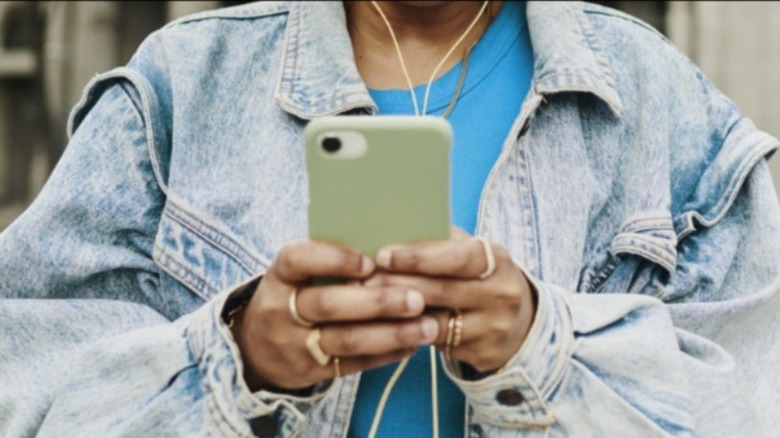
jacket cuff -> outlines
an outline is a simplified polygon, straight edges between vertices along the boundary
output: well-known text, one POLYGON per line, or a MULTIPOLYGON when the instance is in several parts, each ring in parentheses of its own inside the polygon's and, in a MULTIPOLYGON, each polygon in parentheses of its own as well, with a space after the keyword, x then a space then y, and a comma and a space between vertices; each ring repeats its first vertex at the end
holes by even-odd
POLYGON ((269 416, 275 420, 277 429, 293 435, 305 426, 305 416, 314 403, 326 396, 333 386, 333 380, 324 381, 314 386, 310 394, 305 396, 263 390, 252 393, 243 378, 243 364, 238 347, 227 325, 222 316, 227 302, 232 296, 243 293, 247 287, 259 279, 261 275, 256 275, 239 285, 216 296, 192 315, 187 332, 189 347, 203 377, 205 397, 211 413, 218 417, 215 426, 225 431, 226 436, 246 434, 252 436, 249 421, 255 418, 269 416))
POLYGON ((537 281, 526 273, 527 278, 536 290, 538 299, 537 310, 533 324, 520 350, 496 373, 475 381, 465 379, 462 368, 457 361, 446 361, 442 355, 445 372, 464 393, 474 412, 476 421, 503 427, 546 427, 554 423, 555 419, 547 401, 563 377, 573 353, 574 341, 572 319, 564 290, 537 281))

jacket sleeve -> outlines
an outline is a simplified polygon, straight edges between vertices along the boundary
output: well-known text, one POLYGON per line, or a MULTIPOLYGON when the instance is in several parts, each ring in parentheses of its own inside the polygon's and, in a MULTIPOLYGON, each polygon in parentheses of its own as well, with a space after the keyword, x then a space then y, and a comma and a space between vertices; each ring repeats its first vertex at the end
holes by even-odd
MULTIPOLYGON (((485 436, 633 436, 766 436, 780 427, 776 411, 780 403, 780 336, 780 212, 765 157, 779 146, 777 140, 757 129, 715 90, 692 81, 692 85, 712 92, 712 99, 701 106, 717 124, 723 138, 716 141, 707 157, 697 162, 700 171, 675 221, 678 241, 676 267, 670 272, 646 262, 617 282, 622 290, 575 292, 531 277, 539 296, 538 313, 525 344, 501 372, 477 381, 466 380, 456 363, 448 366, 451 378, 466 392, 476 423, 485 436)), ((706 148, 709 137, 691 139, 691 147, 706 148)), ((701 98, 695 90, 677 90, 692 99, 701 98)), ((705 117, 696 125, 696 131, 704 131, 705 117)), ((690 176, 681 173, 670 176, 679 180, 690 176)), ((683 148, 687 144, 669 146, 683 148)))
POLYGON ((155 157, 155 141, 159 141, 152 89, 141 75, 127 67, 94 78, 73 116, 71 141, 56 169, 33 205, 0 236, 0 389, 0 436, 252 436, 250 419, 275 413, 283 427, 289 428, 295 418, 285 418, 285 411, 304 412, 326 392, 316 387, 313 396, 304 398, 268 393, 251 393, 243 382, 240 355, 221 314, 225 301, 240 285, 206 301, 165 277, 152 259, 152 248, 165 198, 165 189, 155 157))
POLYGON ((688 299, 664 302, 646 292, 633 294, 598 294, 576 293, 532 279, 539 296, 537 317, 524 345, 502 372, 478 381, 464 380, 456 363, 448 367, 451 378, 465 391, 484 436, 606 436, 768 436, 769 431, 778 429, 777 408, 780 403, 780 382, 776 364, 780 363, 780 216, 767 164, 762 160, 752 171, 731 208, 716 225, 698 230, 683 241, 677 273, 663 290, 653 290, 654 295, 678 293, 687 288, 688 299), (508 391, 523 397, 503 397, 508 391))

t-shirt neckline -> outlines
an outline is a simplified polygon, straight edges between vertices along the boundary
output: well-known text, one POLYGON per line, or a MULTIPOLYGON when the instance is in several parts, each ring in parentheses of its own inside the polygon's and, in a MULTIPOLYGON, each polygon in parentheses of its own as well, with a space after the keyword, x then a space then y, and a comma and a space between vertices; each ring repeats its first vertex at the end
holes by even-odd
MULTIPOLYGON (((467 73, 459 98, 464 96, 481 82, 517 42, 521 34, 527 25, 525 16, 526 2, 504 1, 498 15, 485 32, 471 51, 467 73), (516 20, 520 20, 521 26, 516 26, 516 20)), ((449 104, 456 87, 463 65, 462 61, 434 81, 431 86, 427 114, 434 114, 442 112, 449 104)), ((370 94, 380 109, 379 114, 414 114, 414 108, 408 89, 369 89, 370 94)), ((420 109, 422 110, 423 100, 427 84, 421 84, 414 87, 420 109)))

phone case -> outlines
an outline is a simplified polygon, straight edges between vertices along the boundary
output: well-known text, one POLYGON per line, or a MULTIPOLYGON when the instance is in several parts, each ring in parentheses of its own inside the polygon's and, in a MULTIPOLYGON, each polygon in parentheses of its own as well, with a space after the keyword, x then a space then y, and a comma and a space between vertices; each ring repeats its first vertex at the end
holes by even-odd
POLYGON ((449 123, 440 118, 401 116, 344 116, 315 119, 305 129, 306 154, 309 183, 309 233, 311 239, 336 242, 374 257, 380 248, 388 244, 447 239, 450 233, 449 180, 450 151, 453 134, 449 123), (365 138, 365 154, 352 158, 335 158, 326 152, 320 142, 324 135, 341 131, 356 131, 365 138))

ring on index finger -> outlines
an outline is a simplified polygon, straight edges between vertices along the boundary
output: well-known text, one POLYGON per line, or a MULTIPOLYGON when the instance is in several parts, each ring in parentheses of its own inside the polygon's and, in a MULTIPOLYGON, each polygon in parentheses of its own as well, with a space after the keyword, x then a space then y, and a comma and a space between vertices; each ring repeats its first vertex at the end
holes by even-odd
POLYGON ((482 280, 489 278, 494 272, 496 268, 495 257, 493 253, 492 245, 488 240, 483 237, 474 237, 474 239, 480 242, 483 246, 485 254, 487 267, 486 267, 485 271, 478 276, 479 279, 482 280))
POLYGON ((293 320, 300 325, 304 327, 309 328, 314 327, 314 323, 303 318, 299 313, 297 309, 297 300, 298 288, 295 288, 290 295, 288 305, 290 314, 293 320))

